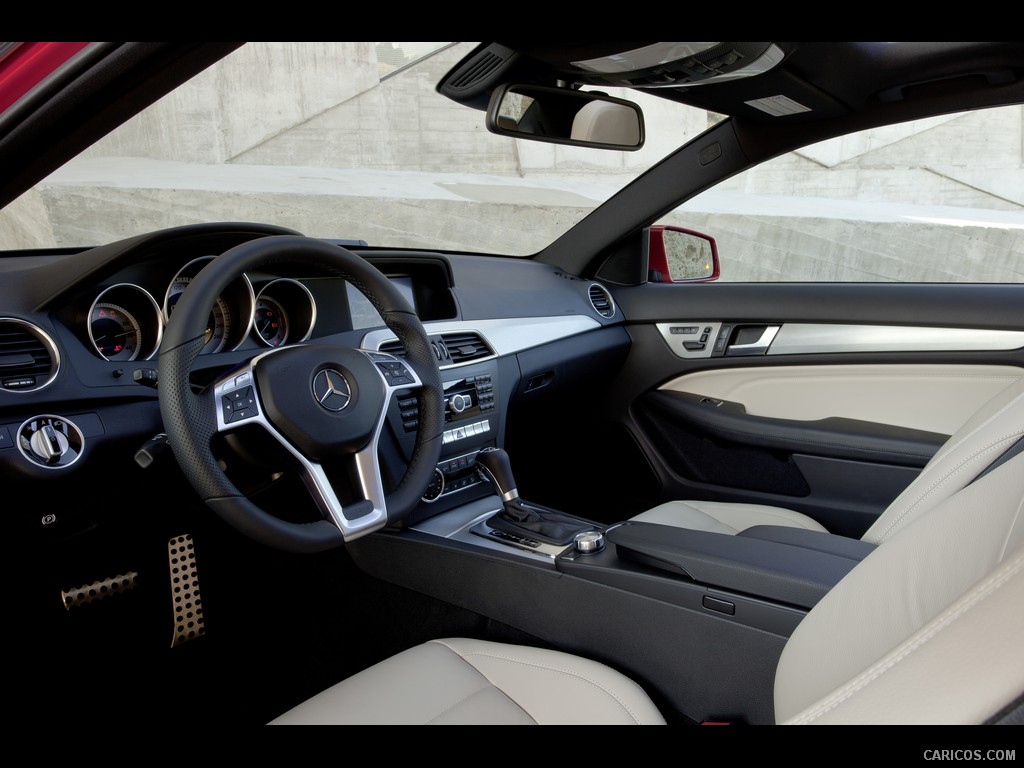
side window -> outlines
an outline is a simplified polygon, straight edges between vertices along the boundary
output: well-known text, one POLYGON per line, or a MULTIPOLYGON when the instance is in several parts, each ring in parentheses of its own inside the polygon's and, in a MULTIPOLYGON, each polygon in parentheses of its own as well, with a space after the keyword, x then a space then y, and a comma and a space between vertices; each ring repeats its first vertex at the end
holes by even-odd
POLYGON ((1024 107, 1016 106, 943 116, 859 133, 813 145, 761 165, 693 199, 660 222, 702 232, 716 239, 723 281, 869 282, 1024 282, 1024 107))

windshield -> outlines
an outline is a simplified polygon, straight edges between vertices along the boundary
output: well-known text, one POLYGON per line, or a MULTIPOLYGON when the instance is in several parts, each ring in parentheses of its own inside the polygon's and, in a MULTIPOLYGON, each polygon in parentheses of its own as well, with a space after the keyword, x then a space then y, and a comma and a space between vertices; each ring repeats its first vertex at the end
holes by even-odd
POLYGON ((15 203, 36 225, 11 231, 5 248, 95 245, 157 229, 209 221, 255 221, 289 227, 310 236, 348 240, 376 246, 527 255, 537 252, 668 152, 708 127, 707 113, 639 95, 649 120, 665 114, 691 112, 689 119, 672 118, 673 130, 662 130, 639 152, 604 151, 518 141, 487 132, 483 112, 454 103, 436 92, 437 82, 477 44, 473 42, 333 42, 249 43, 169 95, 84 152, 15 203))
MULTIPOLYGON (((120 127, 15 201, 0 214, 0 250, 92 246, 179 225, 231 221, 279 225, 306 235, 377 247, 528 256, 544 249, 622 187, 723 117, 640 91, 604 90, 643 107, 647 143, 633 153, 518 140, 488 132, 483 111, 458 104, 437 93, 438 82, 479 44, 472 42, 249 42, 120 127)), ((717 239, 722 281, 929 281, 1018 282, 1024 278, 1021 167, 1022 108, 1016 105, 882 127, 808 146, 755 167, 688 200, 659 222, 706 233, 717 239)), ((679 178, 680 201, 689 180, 679 178)))

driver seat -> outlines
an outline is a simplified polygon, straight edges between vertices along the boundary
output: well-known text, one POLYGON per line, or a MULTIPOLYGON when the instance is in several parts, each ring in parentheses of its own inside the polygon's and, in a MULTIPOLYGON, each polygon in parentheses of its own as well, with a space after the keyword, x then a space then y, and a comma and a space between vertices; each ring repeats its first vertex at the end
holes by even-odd
MULTIPOLYGON (((803 619, 784 646, 777 665, 774 689, 775 721, 790 724, 977 724, 1021 720, 1024 684, 1024 534, 1024 454, 1018 454, 936 502, 927 515, 912 516, 845 576, 803 619)), ((652 701, 634 681, 608 666, 560 652, 465 639, 431 641, 382 662, 334 686, 276 718, 271 724, 610 724, 666 722, 652 701)))
MULTIPOLYGON (((867 543, 880 544, 909 522, 933 509, 937 504, 962 488, 993 464, 1007 457, 1010 452, 1024 448, 1024 379, 1019 379, 987 402, 958 429, 934 455, 915 479, 884 511, 860 539, 867 543)), ((632 521, 650 523, 725 534, 735 534, 758 524, 801 528, 825 532, 825 528, 811 517, 789 509, 755 504, 705 501, 669 501, 632 517, 632 521)))

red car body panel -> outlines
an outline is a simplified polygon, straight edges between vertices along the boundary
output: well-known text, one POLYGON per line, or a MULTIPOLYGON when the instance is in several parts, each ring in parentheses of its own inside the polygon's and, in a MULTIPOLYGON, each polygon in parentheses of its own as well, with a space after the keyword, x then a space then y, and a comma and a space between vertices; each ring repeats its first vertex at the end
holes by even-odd
POLYGON ((56 69, 86 46, 88 42, 23 42, 16 45, 0 61, 0 114, 8 108, 56 69))

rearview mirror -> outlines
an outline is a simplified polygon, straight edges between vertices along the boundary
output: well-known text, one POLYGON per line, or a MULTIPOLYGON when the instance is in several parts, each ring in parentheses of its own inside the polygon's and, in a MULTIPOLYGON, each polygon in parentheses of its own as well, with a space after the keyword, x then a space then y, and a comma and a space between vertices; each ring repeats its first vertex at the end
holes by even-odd
POLYGON ((647 253, 649 282, 673 283, 678 282, 709 282, 718 279, 720 275, 719 258, 715 239, 704 234, 668 225, 653 225, 645 230, 645 249, 647 253))
POLYGON ((641 109, 636 104, 599 93, 538 86, 505 84, 492 93, 486 117, 486 128, 494 133, 523 139, 594 148, 633 151, 640 149, 644 143, 644 123, 641 109))

